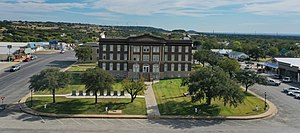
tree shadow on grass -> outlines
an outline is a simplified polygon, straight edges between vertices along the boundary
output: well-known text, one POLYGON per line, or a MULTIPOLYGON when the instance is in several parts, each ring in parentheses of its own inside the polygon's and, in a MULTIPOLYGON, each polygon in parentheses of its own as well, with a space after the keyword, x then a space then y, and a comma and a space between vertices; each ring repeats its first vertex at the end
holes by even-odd
POLYGON ((181 115, 185 116, 189 115, 200 116, 217 116, 220 114, 221 110, 221 108, 217 106, 213 105, 209 105, 203 104, 198 105, 194 103, 185 101, 179 102, 173 101, 169 101, 163 104, 159 104, 158 106, 160 110, 161 115, 181 115), (197 108, 197 113, 195 113, 195 108, 197 108))

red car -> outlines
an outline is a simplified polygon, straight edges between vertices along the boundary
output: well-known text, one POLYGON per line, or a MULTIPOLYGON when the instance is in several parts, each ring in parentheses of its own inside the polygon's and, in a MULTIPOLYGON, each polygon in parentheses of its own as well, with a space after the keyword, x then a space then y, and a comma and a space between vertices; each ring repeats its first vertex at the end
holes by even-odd
POLYGON ((25 58, 27 59, 23 60, 23 62, 27 62, 31 60, 31 58, 25 58))

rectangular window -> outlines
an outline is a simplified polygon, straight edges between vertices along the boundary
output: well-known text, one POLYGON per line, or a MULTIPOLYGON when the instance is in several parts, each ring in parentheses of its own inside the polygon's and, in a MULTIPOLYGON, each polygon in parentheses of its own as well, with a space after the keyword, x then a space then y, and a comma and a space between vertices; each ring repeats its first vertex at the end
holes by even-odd
POLYGON ((113 45, 110 45, 110 51, 113 51, 113 45))
POLYGON ((99 53, 99 49, 97 47, 97 53, 99 53))
POLYGON ((120 71, 120 63, 117 63, 117 71, 120 71))
POLYGON ((156 61, 160 61, 159 55, 153 55, 153 59, 151 60, 156 61))
POLYGON ((149 55, 143 55, 143 61, 149 61, 149 55))
POLYGON ((106 70, 106 63, 102 63, 102 69, 105 70, 106 70))
POLYGON ((113 60, 113 54, 111 52, 109 60, 113 60))
POLYGON ((185 64, 185 71, 188 71, 188 64, 185 64))
POLYGON ((185 46, 185 52, 188 53, 189 51, 189 46, 185 46))
POLYGON ((165 46, 165 52, 168 52, 168 46, 165 46))
POLYGON ((106 54, 103 54, 102 56, 102 60, 106 60, 106 54))
POLYGON ((143 52, 150 52, 150 47, 148 46, 143 46, 143 52))
POLYGON ((189 55, 185 55, 185 61, 189 61, 189 57, 188 59, 189 55))
POLYGON ((128 51, 128 49, 127 45, 124 45, 124 51, 128 51))
POLYGON ((172 52, 175 52, 175 46, 172 46, 172 52))
POLYGON ((136 61, 140 61, 140 55, 139 54, 135 54, 134 56, 133 54, 133 60, 136 61))
POLYGON ((121 46, 119 45, 117 45, 117 51, 121 51, 121 46))
POLYGON ((165 72, 168 71, 168 64, 164 64, 164 70, 165 72))
POLYGON ((181 64, 178 64, 178 71, 181 71, 181 64))
POLYGON ((133 72, 139 72, 139 66, 140 68, 139 64, 134 64, 133 67, 133 72))
POLYGON ((153 48, 153 52, 158 53, 159 53, 159 47, 158 46, 154 46, 153 48))
POLYGON ((120 54, 117 54, 117 60, 120 60, 120 54))
POLYGON ((113 63, 110 63, 110 65, 109 70, 113 70, 113 63))
POLYGON ((136 52, 140 52, 140 47, 138 46, 134 46, 134 50, 132 51, 136 52))
POLYGON ((124 63, 124 71, 127 71, 127 63, 124 63))
POLYGON ((171 64, 171 71, 174 71, 175 65, 173 64, 171 64))
POLYGON ((124 54, 124 60, 127 61, 127 54, 124 54))
POLYGON ((165 56, 164 59, 166 61, 168 61, 168 55, 163 55, 165 56))
POLYGON ((182 46, 178 46, 178 52, 182 52, 182 46))
POLYGON ((182 59, 182 55, 178 55, 178 61, 181 61, 182 59))
POLYGON ((106 51, 106 45, 103 45, 103 51, 106 51))
POLYGON ((175 55, 173 53, 171 56, 171 61, 175 61, 175 55))

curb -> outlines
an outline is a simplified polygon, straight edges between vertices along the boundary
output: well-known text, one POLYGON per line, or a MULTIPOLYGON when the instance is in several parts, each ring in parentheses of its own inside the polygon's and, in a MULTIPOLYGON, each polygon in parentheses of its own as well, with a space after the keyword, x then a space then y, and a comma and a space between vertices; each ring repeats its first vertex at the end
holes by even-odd
MULTIPOLYGON (((92 115, 94 114, 88 115, 80 115, 60 114, 44 113, 32 110, 32 109, 28 107, 25 103, 27 99, 30 95, 30 93, 20 99, 19 104, 20 110, 26 113, 37 116, 51 117, 66 118, 100 118, 119 119, 148 119, 147 115, 92 115)), ((250 120, 259 119, 270 118, 276 115, 278 111, 277 107, 271 102, 267 99, 268 109, 265 113, 249 116, 175 116, 167 115, 159 116, 158 119, 190 119, 209 120, 250 120)), ((263 100, 265 99, 261 97, 253 92, 249 90, 248 91, 248 92, 258 97, 263 100)))

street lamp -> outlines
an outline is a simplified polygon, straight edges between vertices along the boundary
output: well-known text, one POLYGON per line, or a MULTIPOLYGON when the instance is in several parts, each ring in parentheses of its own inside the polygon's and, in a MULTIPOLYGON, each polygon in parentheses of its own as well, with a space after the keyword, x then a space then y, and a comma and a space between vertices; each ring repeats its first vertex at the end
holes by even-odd
POLYGON ((267 95, 265 91, 265 105, 264 110, 268 109, 267 108, 267 106, 266 99, 267 95))

